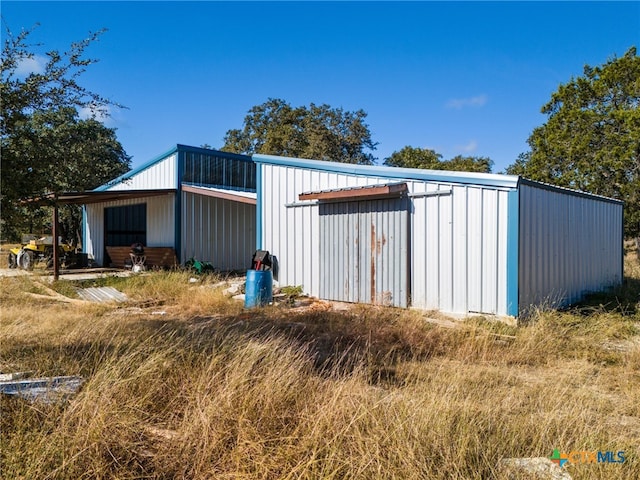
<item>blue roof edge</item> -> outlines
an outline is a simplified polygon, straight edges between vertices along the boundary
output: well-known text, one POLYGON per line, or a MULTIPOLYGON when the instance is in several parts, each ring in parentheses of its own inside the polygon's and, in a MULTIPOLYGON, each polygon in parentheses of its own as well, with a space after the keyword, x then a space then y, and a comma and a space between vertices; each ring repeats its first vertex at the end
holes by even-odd
POLYGON ((524 177, 520 177, 519 185, 525 185, 534 187, 559 193, 581 197, 617 204, 624 205, 624 201, 616 199, 582 191, 538 181, 531 180, 524 177))
POLYGON ((254 162, 259 163, 286 166, 365 176, 373 176, 398 179, 436 181, 466 184, 479 184, 487 186, 507 188, 517 188, 520 177, 511 175, 435 170, 430 170, 396 167, 349 164, 336 162, 306 159, 260 154, 253 154, 252 158, 254 162))
POLYGON ((162 154, 155 157, 151 160, 134 169, 133 169, 94 189, 96 191, 103 191, 136 175, 162 161, 171 155, 181 151, 196 153, 209 154, 214 153, 218 156, 245 161, 252 161, 251 156, 212 149, 208 149, 200 147, 195 147, 182 144, 177 144, 162 154))

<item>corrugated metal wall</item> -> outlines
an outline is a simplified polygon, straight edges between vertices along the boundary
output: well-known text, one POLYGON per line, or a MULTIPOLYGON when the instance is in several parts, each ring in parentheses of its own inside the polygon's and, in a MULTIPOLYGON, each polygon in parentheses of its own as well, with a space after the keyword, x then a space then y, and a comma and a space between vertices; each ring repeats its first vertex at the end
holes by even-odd
POLYGON ((185 192, 182 192, 182 260, 186 261, 192 258, 202 261, 210 262, 217 268, 228 271, 233 270, 244 270, 250 266, 252 256, 256 249, 255 244, 256 207, 254 205, 185 192))
POLYGON ((279 265, 274 278, 282 285, 303 286, 305 292, 316 297, 320 297, 320 275, 318 259, 320 254, 318 205, 314 203, 299 202, 298 197, 299 193, 328 189, 380 184, 385 183, 385 179, 352 176, 330 172, 263 164, 258 167, 262 169, 262 195, 260 200, 262 204, 262 248, 275 255, 279 265))
POLYGON ((360 201, 320 203, 319 207, 320 231, 320 296, 325 299, 404 307, 408 307, 408 289, 409 269, 408 256, 409 246, 408 197, 360 201))
POLYGON ((131 178, 124 181, 108 187, 107 190, 133 190, 156 189, 175 189, 177 185, 177 153, 175 153, 157 162, 136 174, 131 178))
POLYGON ((576 302, 586 293, 618 284, 622 281, 623 235, 621 204, 546 188, 523 184, 520 188, 519 267, 519 302, 521 313, 533 304, 551 307, 561 306, 576 302))
POLYGON ((147 246, 173 246, 175 242, 174 201, 175 195, 163 195, 163 196, 116 201, 96 204, 90 204, 86 206, 85 252, 91 255, 100 266, 104 259, 104 208, 145 203, 147 207, 147 246))
MULTIPOLYGON (((407 183, 411 197, 410 214, 410 306, 456 313, 480 312, 507 315, 507 201, 508 189, 409 180, 407 183)), ((303 192, 388 183, 390 179, 351 175, 262 163, 262 170, 262 248, 269 250, 279 258, 279 269, 277 278, 281 285, 302 285, 305 292, 321 298, 320 239, 324 234, 321 229, 317 204, 298 201, 298 195, 303 192)), ((386 268, 395 268, 389 264, 386 268)))
POLYGON ((412 305, 416 308, 441 310, 445 312, 464 313, 474 312, 501 315, 507 315, 506 283, 507 279, 507 202, 508 190, 465 185, 439 184, 415 182, 411 186, 413 203, 412 226, 412 305))

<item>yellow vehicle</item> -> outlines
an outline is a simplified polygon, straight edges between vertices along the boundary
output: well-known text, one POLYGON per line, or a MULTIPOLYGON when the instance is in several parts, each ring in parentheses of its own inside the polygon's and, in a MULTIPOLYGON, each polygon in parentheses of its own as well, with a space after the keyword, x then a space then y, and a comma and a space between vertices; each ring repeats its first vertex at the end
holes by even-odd
MULTIPOLYGON (((37 239, 30 240, 21 247, 17 247, 10 250, 8 260, 8 264, 9 268, 20 268, 26 270, 32 270, 36 264, 44 262, 47 269, 53 266, 53 236, 44 236, 37 239)), ((75 248, 68 244, 60 243, 58 247, 58 257, 61 265, 64 264, 68 266, 75 258, 75 248)))

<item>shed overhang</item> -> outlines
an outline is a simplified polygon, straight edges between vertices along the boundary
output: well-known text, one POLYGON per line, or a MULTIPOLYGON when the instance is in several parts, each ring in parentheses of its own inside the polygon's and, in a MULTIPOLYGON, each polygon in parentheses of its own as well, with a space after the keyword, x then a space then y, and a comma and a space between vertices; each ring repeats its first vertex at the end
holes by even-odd
POLYGON ((356 200, 366 200, 380 198, 398 197, 404 195, 409 191, 406 183, 393 183, 391 184, 374 185, 343 188, 303 193, 299 194, 299 200, 337 201, 356 200))
POLYGON ((153 189, 151 190, 134 190, 94 191, 53 193, 42 196, 24 200, 24 202, 39 205, 50 205, 55 203, 62 204, 89 204, 100 203, 118 200, 144 198, 169 195, 175 194, 177 189, 153 189))
POLYGON ((238 192, 220 189, 196 186, 183 184, 182 187, 182 191, 210 197, 216 198, 254 205, 257 203, 256 194, 251 192, 238 192))

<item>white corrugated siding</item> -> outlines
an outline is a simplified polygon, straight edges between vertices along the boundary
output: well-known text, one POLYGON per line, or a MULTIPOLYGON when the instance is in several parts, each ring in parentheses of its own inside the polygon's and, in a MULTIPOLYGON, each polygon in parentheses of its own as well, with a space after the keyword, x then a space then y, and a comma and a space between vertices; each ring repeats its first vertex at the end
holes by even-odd
POLYGON ((586 197, 524 184, 520 188, 519 263, 519 303, 521 312, 525 312, 532 305, 555 307, 573 303, 581 299, 585 294, 618 284, 622 281, 622 205, 592 197, 586 197))
POLYGON ((252 256, 255 251, 255 241, 256 209, 255 205, 222 199, 192 193, 182 192, 182 216, 183 220, 182 237, 182 262, 193 258, 213 264, 216 268, 227 271, 234 270, 244 270, 250 266, 252 256))
POLYGON ((98 264, 102 265, 104 258, 104 241, 105 237, 104 226, 104 208, 147 203, 147 246, 151 247, 158 246, 175 246, 175 220, 174 203, 175 195, 163 195, 163 196, 115 201, 96 204, 86 205, 86 222, 85 235, 86 253, 91 254, 98 264))
MULTIPOLYGON (((407 184, 411 195, 409 235, 411 252, 409 261, 411 297, 410 306, 426 309, 436 309, 453 313, 479 312, 506 315, 507 229, 507 190, 487 187, 457 185, 408 180, 407 184), (430 191, 426 197, 418 195, 430 191), (432 192, 442 190, 441 194, 432 192)), ((388 178, 366 177, 263 163, 262 167, 262 247, 278 257, 279 269, 276 277, 281 285, 302 285, 305 292, 320 298, 320 225, 317 204, 299 202, 298 195, 303 192, 388 183, 388 178)))
POLYGON ((412 287, 412 306, 424 309, 434 309, 455 313, 469 313, 474 312, 501 315, 507 315, 506 284, 507 258, 507 191, 487 187, 413 182, 410 188, 413 194, 411 283, 412 287), (426 192, 425 196, 417 195, 426 192))
POLYGON ((132 177, 107 188, 107 190, 134 190, 157 189, 175 189, 177 184, 177 153, 175 153, 157 162, 145 169, 137 173, 132 177))

